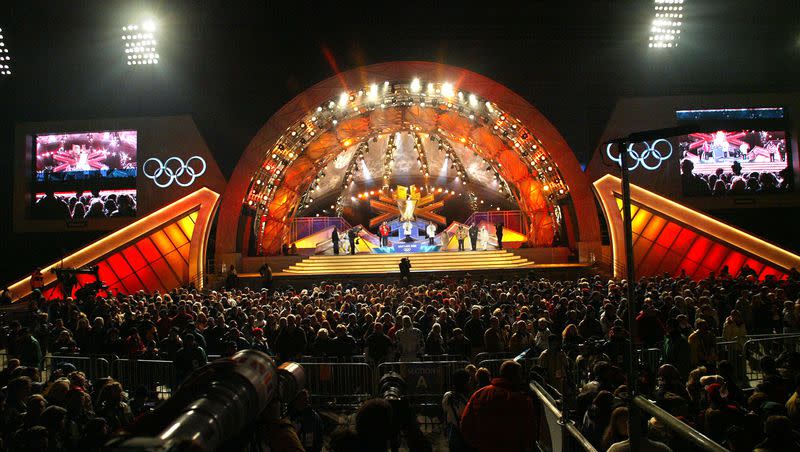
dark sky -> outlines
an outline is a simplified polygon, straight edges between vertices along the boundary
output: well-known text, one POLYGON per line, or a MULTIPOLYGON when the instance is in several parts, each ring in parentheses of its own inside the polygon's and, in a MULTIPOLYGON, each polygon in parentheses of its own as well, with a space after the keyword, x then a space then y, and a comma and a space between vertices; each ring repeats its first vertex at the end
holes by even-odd
MULTIPOLYGON (((486 2, 477 7, 465 2, 367 2, 329 1, 312 3, 244 1, 62 1, 14 0, 0 12, 0 23, 13 59, 13 77, 0 78, 0 149, 12 156, 14 122, 191 113, 227 177, 250 139, 275 111, 300 92, 336 72, 324 54, 329 52, 339 70, 390 60, 426 60, 464 67, 501 82, 539 108, 562 133, 583 164, 588 160, 618 96, 798 90, 800 79, 800 0, 687 0, 683 37, 679 49, 653 52, 645 47, 653 3, 649 0, 486 2), (139 21, 148 14, 159 22, 161 65, 131 68, 125 64, 119 29, 129 21, 139 21)), ((11 191, 10 159, 5 159, 0 170, 3 192, 11 191)), ((11 222, 5 218, 1 226, 8 231, 11 222)), ((10 210, 8 195, 3 206, 10 210)))

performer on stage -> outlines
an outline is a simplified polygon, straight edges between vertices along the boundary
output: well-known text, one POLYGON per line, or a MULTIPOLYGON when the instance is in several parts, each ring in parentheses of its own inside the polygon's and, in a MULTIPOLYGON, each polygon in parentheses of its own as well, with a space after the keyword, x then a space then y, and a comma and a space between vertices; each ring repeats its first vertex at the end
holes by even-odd
POLYGON ((37 289, 41 290, 44 285, 44 277, 39 267, 37 267, 31 275, 30 280, 30 286, 32 291, 37 289))
POLYGON ((456 235, 458 242, 458 249, 459 251, 463 251, 465 250, 464 241, 468 235, 466 228, 465 229, 463 225, 459 225, 456 235))
POLYGON ((482 249, 482 250, 486 251, 487 249, 488 244, 489 240, 489 235, 488 231, 485 226, 480 227, 479 235, 479 239, 481 243, 482 249))
POLYGON ((477 225, 473 223, 469 228, 469 236, 471 243, 471 249, 472 251, 476 251, 477 247, 478 237, 478 230, 477 225))
POLYGON ((498 249, 503 249, 502 241, 504 224, 503 222, 500 222, 495 225, 498 244, 498 249))
POLYGON ((404 235, 403 242, 407 242, 406 243, 415 241, 414 240, 412 236, 413 226, 413 225, 411 221, 405 221, 402 226, 404 235))
POLYGON ((334 255, 339 255, 339 235, 336 227, 334 226, 331 236, 331 240, 333 245, 333 251, 334 255))
POLYGON ((440 251, 447 251, 447 247, 449 246, 449 243, 451 236, 447 230, 445 228, 441 234, 441 247, 440 251))
POLYGON ((356 228, 351 228, 348 232, 348 238, 350 249, 350 254, 355 256, 356 252, 356 243, 357 233, 356 228))
POLYGON ((381 247, 385 247, 388 246, 388 237, 391 231, 387 223, 384 221, 379 228, 379 232, 381 243, 381 247))
POLYGON ((426 233, 429 240, 429 245, 434 245, 434 241, 436 233, 436 227, 434 223, 430 222, 426 229, 426 233))

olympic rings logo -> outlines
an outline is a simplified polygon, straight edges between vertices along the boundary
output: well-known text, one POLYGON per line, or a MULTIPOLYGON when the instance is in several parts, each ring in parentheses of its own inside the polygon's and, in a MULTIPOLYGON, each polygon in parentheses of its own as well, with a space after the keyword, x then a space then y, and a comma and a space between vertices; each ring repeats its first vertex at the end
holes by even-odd
MULTIPOLYGON (((658 169, 664 161, 668 159, 672 156, 673 150, 672 144, 666 139, 658 139, 651 143, 644 142, 636 143, 631 143, 628 147, 628 157, 633 163, 629 166, 629 170, 634 170, 641 165, 644 169, 652 171, 658 169), (665 149, 662 144, 661 149, 656 148, 661 142, 667 147, 665 149)), ((606 151, 608 157, 619 165, 621 165, 621 155, 612 155, 612 143, 608 143, 606 151)))
POLYGON ((203 175, 207 168, 205 160, 199 156, 192 156, 185 162, 179 157, 171 157, 164 162, 156 158, 151 158, 145 161, 142 166, 142 172, 146 178, 152 179, 155 185, 161 188, 166 188, 174 183, 182 187, 187 187, 193 184, 197 178, 203 175), (192 166, 192 162, 196 160, 198 162, 192 166))

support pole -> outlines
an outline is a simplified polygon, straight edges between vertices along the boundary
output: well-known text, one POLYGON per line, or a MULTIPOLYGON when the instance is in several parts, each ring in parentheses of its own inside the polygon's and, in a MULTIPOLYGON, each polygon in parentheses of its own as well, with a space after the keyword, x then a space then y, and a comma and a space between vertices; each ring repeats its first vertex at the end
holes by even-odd
POLYGON ((629 438, 630 450, 635 452, 640 450, 642 434, 639 409, 631 402, 639 393, 636 386, 637 378, 637 369, 636 348, 634 344, 635 338, 635 320, 636 316, 635 305, 635 277, 631 211, 630 180, 628 161, 629 157, 627 140, 622 139, 619 143, 620 155, 622 194, 622 202, 626 265, 627 293, 627 316, 628 330, 630 334, 629 343, 628 383, 631 399, 629 406, 629 438))

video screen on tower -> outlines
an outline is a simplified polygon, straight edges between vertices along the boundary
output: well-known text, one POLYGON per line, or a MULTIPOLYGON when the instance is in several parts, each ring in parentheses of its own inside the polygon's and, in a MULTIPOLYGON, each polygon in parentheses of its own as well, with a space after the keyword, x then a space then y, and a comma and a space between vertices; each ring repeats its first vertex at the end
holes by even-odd
POLYGON ((136 215, 137 136, 137 132, 131 130, 43 134, 34 136, 32 187, 32 217, 42 219, 64 219, 74 222, 79 222, 94 218, 130 217, 136 215))
POLYGON ((684 194, 688 196, 721 196, 752 195, 787 192, 791 191, 793 179, 785 131, 763 130, 720 130, 713 132, 693 133, 673 138, 681 152, 681 181, 684 194))

